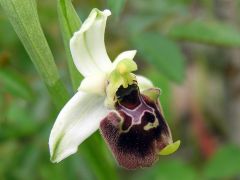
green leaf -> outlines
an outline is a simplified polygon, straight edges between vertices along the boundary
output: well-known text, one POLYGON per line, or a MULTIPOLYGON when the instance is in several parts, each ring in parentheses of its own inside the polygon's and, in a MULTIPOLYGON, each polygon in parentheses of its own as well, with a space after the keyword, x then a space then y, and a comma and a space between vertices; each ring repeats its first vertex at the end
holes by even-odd
POLYGON ((35 0, 0 0, 0 4, 2 7, 5 13, 9 19, 14 29, 21 41, 24 46, 42 79, 43 79, 47 87, 56 106, 60 109, 65 103, 68 98, 68 94, 66 89, 61 81, 58 73, 57 68, 54 62, 53 56, 47 42, 42 30, 39 20, 37 12, 37 6, 35 0))
POLYGON ((181 180, 194 180, 198 179, 197 176, 196 170, 181 160, 180 159, 177 159, 173 160, 163 160, 158 163, 158 165, 148 170, 144 170, 135 177, 132 179, 141 180, 149 179, 158 180, 176 180, 174 179, 181 180))
POLYGON ((148 62, 153 65, 164 75, 170 79, 176 81, 176 82, 180 82, 184 79, 185 67, 185 59, 178 46, 176 43, 157 33, 142 33, 133 39, 134 46, 138 48, 138 53, 148 62))
POLYGON ((108 8, 112 11, 114 16, 117 17, 118 17, 123 9, 124 6, 126 2, 126 0, 107 0, 107 4, 108 8))
POLYGON ((136 15, 128 16, 128 18, 124 19, 124 22, 122 22, 126 25, 125 29, 126 29, 128 33, 135 34, 143 31, 150 27, 157 21, 159 21, 160 17, 161 16, 153 15, 139 14, 141 15, 136 15))
POLYGON ((239 176, 240 174, 240 147, 232 145, 225 145, 225 146, 219 149, 209 161, 206 165, 203 173, 205 178, 210 179, 217 179, 230 178, 230 179, 235 176, 239 176))
POLYGON ((39 129, 38 124, 39 126, 39 122, 33 121, 34 118, 31 110, 33 110, 28 107, 28 109, 26 105, 20 101, 13 101, 9 107, 6 112, 6 122, 2 124, 1 128, 0 129, 0 140, 5 140, 9 138, 13 139, 15 138, 26 137, 30 136, 35 133, 39 129))
POLYGON ((9 92, 14 95, 18 97, 22 97, 22 98, 30 100, 31 99, 33 95, 30 87, 24 79, 20 74, 12 70, 4 68, 1 68, 0 71, 0 86, 2 85, 3 87, 1 88, 5 91, 9 92))
POLYGON ((169 35, 174 38, 180 40, 185 40, 195 42, 204 43, 212 45, 227 46, 240 46, 240 31, 239 31, 233 27, 226 24, 216 22, 202 21, 192 21, 185 23, 176 25, 171 28, 169 32, 169 35))
POLYGON ((75 90, 79 87, 80 83, 81 79, 82 81, 82 77, 81 75, 76 68, 73 62, 72 56, 71 56, 69 43, 71 38, 76 31, 79 30, 79 29, 81 25, 81 21, 74 8, 71 2, 71 0, 58 0, 58 18, 59 16, 60 27, 63 39, 67 57, 70 74, 72 82, 73 88, 75 90))
POLYGON ((15 176, 20 179, 25 179, 23 178, 27 177, 30 179, 34 179, 36 173, 35 168, 36 167, 38 162, 39 162, 40 158, 41 149, 37 145, 33 145, 33 143, 29 144, 24 145, 26 146, 24 150, 21 151, 18 158, 18 162, 16 163, 19 168, 16 168, 14 171, 15 176))

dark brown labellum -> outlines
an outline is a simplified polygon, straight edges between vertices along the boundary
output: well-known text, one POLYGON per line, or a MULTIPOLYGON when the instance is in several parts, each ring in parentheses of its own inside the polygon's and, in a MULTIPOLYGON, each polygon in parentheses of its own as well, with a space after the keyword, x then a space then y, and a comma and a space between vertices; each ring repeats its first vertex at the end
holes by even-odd
POLYGON ((153 100, 146 96, 140 93, 139 89, 136 83, 125 88, 120 87, 116 95, 118 100, 115 106, 116 111, 112 112, 105 118, 101 121, 100 128, 102 134, 105 140, 111 149, 116 159, 121 166, 128 169, 134 169, 138 168, 151 166, 158 158, 158 152, 162 149, 167 145, 172 142, 171 133, 168 126, 163 117, 159 107, 158 100, 153 100))

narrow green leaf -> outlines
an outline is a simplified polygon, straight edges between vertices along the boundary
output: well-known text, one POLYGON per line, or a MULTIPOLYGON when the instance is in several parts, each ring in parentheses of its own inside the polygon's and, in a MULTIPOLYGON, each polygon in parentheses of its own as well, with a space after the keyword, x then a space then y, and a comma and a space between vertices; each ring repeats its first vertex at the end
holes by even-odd
POLYGON ((232 145, 226 145, 218 150, 206 165, 204 169, 204 177, 207 179, 231 179, 235 176, 239 176, 240 174, 240 147, 239 147, 232 145))
MULTIPOLYGON (((10 138, 25 137, 33 134, 38 129, 38 123, 34 122, 33 119, 33 113, 32 115, 29 111, 30 109, 25 107, 27 106, 15 101, 14 101, 6 112, 7 126, 4 126, 3 132, 1 132, 5 137, 6 138, 10 138)), ((1 136, 0 134, 0 138, 2 138, 1 136)))
POLYGON ((181 24, 176 25, 171 28, 169 32, 169 36, 179 40, 185 40, 195 42, 204 43, 212 45, 227 46, 240 46, 240 31, 226 24, 216 22, 198 21, 192 21, 194 22, 189 22, 181 24))
POLYGON ((57 68, 54 62, 53 56, 47 42, 42 30, 39 20, 37 12, 37 6, 35 0, 0 0, 0 4, 2 7, 5 13, 9 19, 14 29, 28 53, 38 72, 45 83, 57 108, 61 108, 65 103, 68 98, 68 94, 65 87, 61 81, 58 73, 57 68))
POLYGON ((4 68, 0 68, 0 87, 3 86, 2 89, 5 91, 9 92, 14 95, 18 97, 21 97, 28 100, 32 98, 32 93, 31 89, 27 83, 21 76, 20 74, 12 70, 4 68))
POLYGON ((145 60, 156 67, 161 73, 170 79, 176 81, 176 82, 180 82, 184 79, 185 67, 185 59, 178 46, 176 43, 164 37, 157 33, 143 33, 133 39, 134 46, 138 48, 138 53, 143 56, 144 60, 145 60))
POLYGON ((118 17, 123 9, 124 6, 126 2, 126 0, 107 0, 107 4, 108 8, 112 11, 114 16, 117 17, 118 17))
POLYGON ((71 0, 58 0, 58 14, 60 25, 61 30, 65 48, 68 62, 69 70, 72 82, 73 88, 75 90, 79 87, 80 83, 81 79, 82 81, 82 77, 81 75, 76 68, 73 62, 72 56, 71 56, 69 44, 70 40, 74 33, 75 32, 79 29, 81 25, 81 21, 74 8, 71 2, 71 0))

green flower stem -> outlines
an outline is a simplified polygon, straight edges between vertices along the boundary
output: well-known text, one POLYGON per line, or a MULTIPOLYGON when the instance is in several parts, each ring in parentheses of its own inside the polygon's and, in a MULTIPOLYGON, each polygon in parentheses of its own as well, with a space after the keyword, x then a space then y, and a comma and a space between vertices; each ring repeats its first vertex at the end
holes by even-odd
POLYGON ((0 0, 0 4, 2 7, 5 13, 9 19, 14 29, 21 41, 24 46, 37 70, 47 87, 49 91, 53 101, 57 108, 59 109, 65 104, 69 97, 68 93, 61 80, 52 54, 45 37, 42 30, 39 20, 37 12, 37 6, 35 0, 0 0))
POLYGON ((71 56, 69 43, 71 38, 76 31, 79 30, 80 27, 82 23, 73 6, 71 2, 71 0, 58 0, 57 8, 58 10, 58 14, 60 25, 60 27, 63 39, 67 57, 69 70, 73 88, 75 91, 78 88, 82 79, 82 77, 81 75, 76 68, 73 62, 72 56, 71 56))

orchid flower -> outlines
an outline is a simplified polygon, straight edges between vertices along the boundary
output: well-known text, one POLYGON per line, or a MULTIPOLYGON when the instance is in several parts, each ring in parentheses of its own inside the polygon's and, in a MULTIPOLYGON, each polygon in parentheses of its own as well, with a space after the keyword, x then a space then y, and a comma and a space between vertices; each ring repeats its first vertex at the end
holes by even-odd
POLYGON ((164 119, 159 100, 160 89, 155 87, 150 80, 142 76, 138 76, 132 73, 137 70, 137 65, 133 60, 137 50, 126 51, 118 55, 112 63, 105 49, 104 36, 107 17, 112 13, 108 10, 101 11, 97 9, 93 9, 88 17, 82 25, 79 31, 75 32, 70 41, 70 49, 75 64, 78 70, 84 77, 75 95, 68 101, 59 114, 51 131, 49 142, 50 153, 52 162, 59 162, 72 154, 76 153, 80 144, 92 134, 99 129, 104 139, 108 145, 119 164, 123 167, 131 169, 150 166, 157 160, 159 155, 165 155, 170 154, 177 150, 180 144, 180 140, 173 143, 170 129, 164 119))

